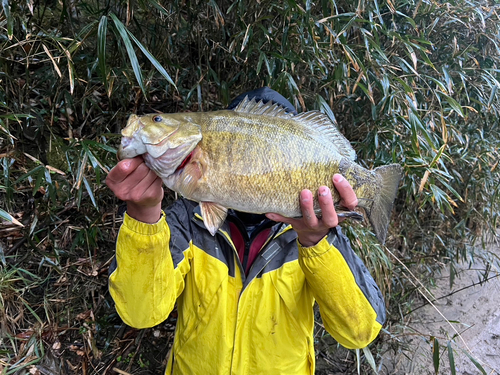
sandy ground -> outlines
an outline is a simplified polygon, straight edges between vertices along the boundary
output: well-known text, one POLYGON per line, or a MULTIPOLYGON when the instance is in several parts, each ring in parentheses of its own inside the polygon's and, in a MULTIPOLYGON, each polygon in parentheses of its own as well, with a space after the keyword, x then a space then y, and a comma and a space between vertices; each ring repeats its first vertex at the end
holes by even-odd
MULTIPOLYGON (((431 290, 435 298, 447 296, 434 302, 435 308, 428 304, 410 314, 404 327, 395 328, 396 332, 392 332, 403 344, 387 349, 383 356, 380 374, 400 375, 407 374, 425 375, 434 373, 431 344, 428 339, 432 336, 437 337, 440 345, 441 360, 438 374, 451 374, 446 346, 448 341, 453 338, 454 357, 456 374, 469 375, 482 373, 463 351, 468 351, 484 369, 487 374, 500 374, 500 276, 498 268, 493 268, 488 277, 492 277, 488 282, 479 284, 481 270, 485 268, 484 262, 476 262, 470 270, 468 264, 459 264, 458 273, 451 291, 449 285, 449 270, 444 271, 437 281, 436 288, 431 290), (455 332, 460 333, 461 339, 455 332)), ((491 253, 494 258, 500 259, 500 247, 492 244, 491 253)))

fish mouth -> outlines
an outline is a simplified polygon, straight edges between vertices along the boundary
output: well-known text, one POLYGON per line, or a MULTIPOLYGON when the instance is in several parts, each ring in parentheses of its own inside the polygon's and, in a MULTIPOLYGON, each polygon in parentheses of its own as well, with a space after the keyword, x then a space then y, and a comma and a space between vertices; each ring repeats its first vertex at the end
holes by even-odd
POLYGON ((119 161, 132 157, 131 155, 127 155, 129 154, 127 147, 132 143, 133 139, 132 137, 122 137, 121 142, 116 155, 118 160, 119 161))

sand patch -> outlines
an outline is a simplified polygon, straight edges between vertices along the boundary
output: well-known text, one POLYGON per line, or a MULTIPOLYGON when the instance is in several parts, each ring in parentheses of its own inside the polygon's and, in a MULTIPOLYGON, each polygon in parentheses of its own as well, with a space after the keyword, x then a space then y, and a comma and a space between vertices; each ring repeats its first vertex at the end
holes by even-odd
MULTIPOLYGON (((481 283, 481 270, 485 269, 485 262, 476 262, 471 268, 465 263, 459 264, 457 268, 458 274, 455 279, 453 289, 449 288, 450 276, 449 269, 444 271, 437 281, 437 287, 431 290, 437 300, 434 304, 439 310, 441 314, 431 305, 427 305, 411 313, 407 318, 407 325, 398 332, 392 332, 402 340, 402 346, 387 349, 383 356, 381 374, 392 374, 396 375, 409 374, 425 375, 434 373, 430 336, 438 337, 441 355, 440 374, 451 374, 446 346, 447 342, 457 334, 446 320, 451 321, 451 325, 461 334, 463 342, 459 337, 455 337, 453 346, 456 373, 463 375, 482 374, 463 351, 469 348, 472 355, 483 367, 487 374, 500 374, 500 279, 498 269, 494 268, 489 272, 490 281, 481 283)), ((496 245, 491 248, 492 254, 500 260, 500 248, 496 245)))

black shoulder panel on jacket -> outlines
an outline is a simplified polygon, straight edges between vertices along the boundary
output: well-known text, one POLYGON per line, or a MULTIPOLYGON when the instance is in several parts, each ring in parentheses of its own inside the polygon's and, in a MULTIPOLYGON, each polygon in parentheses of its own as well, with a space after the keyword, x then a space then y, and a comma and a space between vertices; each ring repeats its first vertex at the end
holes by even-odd
POLYGON ((262 101, 266 103, 270 101, 279 105, 285 108, 290 112, 294 114, 297 114, 295 107, 285 98, 280 94, 274 90, 273 90, 268 87, 263 87, 242 94, 236 97, 230 104, 227 109, 234 109, 247 95, 249 99, 254 99, 257 101, 262 101))
POLYGON ((197 204, 194 202, 184 199, 179 199, 166 209, 166 218, 170 231, 171 236, 170 239, 170 250, 175 268, 184 258, 184 251, 189 248, 192 237, 191 223, 191 219, 193 215, 193 211, 197 204))

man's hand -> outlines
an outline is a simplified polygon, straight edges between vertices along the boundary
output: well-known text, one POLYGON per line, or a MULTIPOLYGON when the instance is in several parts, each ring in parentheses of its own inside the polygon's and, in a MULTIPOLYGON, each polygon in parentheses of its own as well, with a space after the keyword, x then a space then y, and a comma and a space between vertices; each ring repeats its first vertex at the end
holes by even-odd
POLYGON ((139 221, 147 223, 156 223, 159 219, 161 215, 161 203, 164 193, 161 179, 145 165, 142 157, 135 157, 135 158, 121 160, 109 173, 106 179, 106 184, 113 192, 117 198, 127 202, 127 211, 128 215, 139 221))
MULTIPOLYGON (((300 193, 300 204, 302 212, 302 218, 297 219, 289 218, 273 213, 265 214, 268 218, 274 221, 283 222, 292 225, 293 229, 297 232, 299 241, 302 246, 307 247, 315 245, 325 236, 326 236, 331 228, 336 227, 343 218, 339 218, 335 210, 332 195, 330 190, 327 186, 323 186, 318 189, 318 199, 322 214, 321 220, 316 216, 313 206, 313 196, 311 191, 306 189, 300 193)), ((340 205, 349 210, 354 210, 358 203, 357 197, 348 181, 339 174, 333 175, 333 183, 341 198, 340 205)))

